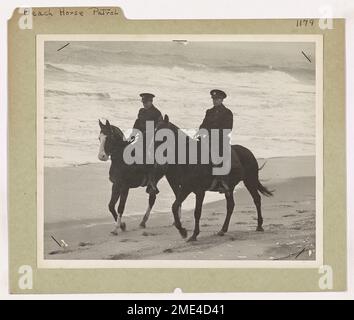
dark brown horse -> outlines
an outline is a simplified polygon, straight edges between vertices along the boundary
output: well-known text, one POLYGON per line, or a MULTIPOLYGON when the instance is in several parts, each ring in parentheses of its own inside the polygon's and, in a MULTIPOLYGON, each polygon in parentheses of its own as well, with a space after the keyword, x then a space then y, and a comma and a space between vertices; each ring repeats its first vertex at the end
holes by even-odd
MULTIPOLYGON (((116 223, 116 227, 111 233, 117 236, 119 228, 124 231, 126 228, 126 224, 121 221, 123 214, 129 191, 130 188, 146 187, 148 182, 146 176, 146 164, 136 164, 130 165, 126 164, 123 158, 123 153, 126 146, 130 143, 125 138, 123 133, 119 128, 112 125, 107 120, 105 125, 100 120, 99 123, 101 129, 99 137, 100 144, 98 157, 102 162, 111 159, 111 165, 109 174, 112 185, 111 199, 108 207, 116 223), (119 199, 118 214, 115 207, 119 199)), ((145 228, 148 219, 156 199, 156 193, 149 193, 148 207, 144 216, 140 224, 140 227, 145 228)), ((175 195, 179 192, 179 187, 173 179, 167 178, 168 181, 175 195)), ((158 180, 162 178, 164 174, 161 174, 154 177, 158 180)), ((180 207, 176 210, 180 211, 180 207)))
MULTIPOLYGON (((187 241, 196 241, 197 237, 200 232, 199 225, 205 193, 207 191, 218 191, 215 187, 215 183, 213 183, 215 176, 212 175, 211 165, 207 164, 178 164, 176 160, 173 164, 167 163, 164 165, 155 164, 154 168, 157 182, 161 175, 165 174, 171 178, 179 187, 175 200, 172 206, 172 210, 175 222, 175 226, 178 230, 183 238, 187 238, 187 231, 182 225, 179 214, 179 209, 186 198, 193 192, 196 196, 196 202, 194 214, 195 224, 193 235, 187 241)), ((262 185, 259 180, 259 169, 257 161, 252 152, 246 148, 240 145, 232 145, 232 150, 238 154, 242 167, 242 174, 235 169, 231 169, 227 177, 228 185, 230 192, 225 194, 227 205, 227 213, 224 224, 218 234, 222 237, 228 230, 229 224, 235 205, 233 192, 237 184, 242 181, 251 195, 255 204, 257 212, 258 220, 256 231, 263 231, 263 220, 261 210, 261 198, 260 193, 266 196, 272 196, 272 192, 262 185)), ((156 131, 163 129, 168 129, 172 131, 176 139, 180 134, 184 135, 187 142, 186 150, 183 151, 186 155, 188 160, 188 152, 190 144, 201 144, 198 140, 193 139, 181 132, 179 128, 170 122, 167 115, 157 124, 156 131)), ((176 146, 176 150, 175 159, 178 159, 178 149, 176 146)))

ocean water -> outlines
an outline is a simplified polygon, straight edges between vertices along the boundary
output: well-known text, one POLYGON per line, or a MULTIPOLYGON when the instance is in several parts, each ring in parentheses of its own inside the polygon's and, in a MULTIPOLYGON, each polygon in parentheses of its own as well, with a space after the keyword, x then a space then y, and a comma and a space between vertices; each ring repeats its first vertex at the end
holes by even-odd
POLYGON ((257 157, 315 155, 315 76, 314 45, 310 43, 193 43, 186 45, 166 42, 73 42, 63 50, 57 51, 65 42, 46 42, 45 47, 45 86, 44 90, 45 102, 44 118, 45 138, 45 167, 68 166, 99 162, 97 157, 99 144, 98 140, 99 130, 98 119, 106 119, 129 134, 141 104, 139 92, 153 92, 156 96, 154 103, 164 114, 168 114, 172 122, 184 129, 197 129, 205 114, 206 109, 212 106, 209 91, 215 87, 226 91, 228 96, 224 103, 234 113, 234 128, 231 142, 241 144, 252 150, 257 157), (303 49, 312 59, 312 64, 300 53, 303 49))

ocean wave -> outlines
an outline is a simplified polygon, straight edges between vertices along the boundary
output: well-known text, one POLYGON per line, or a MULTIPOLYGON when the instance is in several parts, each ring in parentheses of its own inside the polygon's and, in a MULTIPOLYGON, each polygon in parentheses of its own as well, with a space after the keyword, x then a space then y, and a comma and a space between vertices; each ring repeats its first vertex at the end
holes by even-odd
POLYGON ((46 95, 53 96, 78 96, 95 97, 101 99, 110 99, 111 97, 109 93, 91 92, 71 92, 59 90, 52 90, 46 89, 45 92, 46 95))
MULTIPOLYGON (((312 146, 316 144, 315 139, 314 137, 309 138, 299 137, 269 137, 268 140, 271 141, 281 143, 295 143, 303 145, 308 145, 312 146)), ((259 138, 260 140, 262 139, 260 138, 259 138)), ((263 139, 264 141, 264 138, 263 139)))
POLYGON ((86 80, 91 80, 91 75, 86 72, 85 68, 81 68, 79 72, 77 69, 77 66, 68 64, 63 65, 59 65, 47 63, 45 65, 45 69, 46 75, 51 75, 57 78, 64 77, 73 81, 76 79, 81 82, 85 81, 86 80))
MULTIPOLYGON (((306 77, 310 77, 312 73, 307 70, 294 70, 291 68, 276 68, 271 65, 266 64, 244 65, 235 65, 230 63, 226 63, 221 65, 209 65, 201 63, 196 63, 180 60, 177 59, 177 55, 169 55, 168 62, 164 56, 158 63, 143 59, 134 59, 126 60, 124 59, 116 62, 114 58, 106 69, 112 71, 124 70, 127 68, 131 70, 140 70, 143 68, 147 70, 153 70, 157 67, 162 70, 171 70, 181 76, 185 73, 191 71, 196 72, 209 72, 243 74, 258 73, 261 75, 272 73, 284 74, 284 76, 291 77, 295 79, 299 76, 306 77)), ((95 77, 101 73, 102 66, 98 65, 92 65, 89 63, 85 65, 79 64, 61 64, 45 63, 45 70, 50 73, 58 73, 77 76, 95 76, 95 77)), ((124 56, 128 53, 126 52, 115 53, 124 56)))
POLYGON ((45 63, 45 70, 52 71, 63 72, 67 72, 67 70, 65 70, 65 69, 54 65, 49 63, 45 63))
POLYGON ((247 73, 262 72, 266 72, 271 70, 276 71, 277 71, 277 69, 270 65, 240 65, 236 66, 231 64, 227 65, 222 65, 217 68, 223 71, 226 71, 238 73, 247 73))
POLYGON ((65 60, 61 52, 60 58, 46 60, 45 98, 45 166, 66 166, 100 162, 97 157, 98 147, 97 135, 99 131, 97 119, 106 118, 123 129, 127 129, 134 123, 138 111, 141 106, 138 94, 143 90, 150 91, 156 94, 156 105, 163 114, 169 114, 171 121, 184 128, 197 128, 210 104, 209 90, 216 86, 229 94, 225 104, 234 112, 235 128, 233 143, 239 143, 249 148, 259 157, 289 156, 315 154, 315 85, 311 79, 313 72, 299 68, 294 72, 295 66, 291 64, 285 67, 263 61, 259 64, 254 63, 242 66, 245 62, 234 59, 234 63, 229 59, 218 59, 214 62, 205 64, 201 61, 177 63, 169 62, 178 58, 169 56, 165 60, 154 57, 159 64, 153 65, 149 59, 137 59, 132 64, 126 52, 120 52, 121 56, 127 55, 124 59, 107 59, 101 62, 101 55, 95 60, 89 60, 87 54, 71 55, 65 60))
MULTIPOLYGON (((64 66, 60 65, 61 66, 57 65, 48 63, 45 63, 45 71, 60 73, 72 74, 74 73, 80 75, 80 73, 78 72, 66 69, 64 66)), ((69 66, 68 64, 67 66, 69 66)))

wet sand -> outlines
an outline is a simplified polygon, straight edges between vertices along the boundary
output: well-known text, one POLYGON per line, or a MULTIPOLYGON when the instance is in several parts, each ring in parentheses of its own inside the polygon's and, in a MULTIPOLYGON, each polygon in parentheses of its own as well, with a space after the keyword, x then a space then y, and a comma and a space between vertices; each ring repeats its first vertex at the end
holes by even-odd
MULTIPOLYGON (((245 188, 241 186, 235 193, 236 206, 230 223, 229 232, 222 237, 215 234, 220 230, 225 218, 226 208, 225 200, 210 201, 204 205, 200 225, 201 231, 197 242, 189 243, 182 239, 177 230, 172 224, 173 218, 169 208, 173 201, 168 185, 164 181, 159 185, 161 197, 159 205, 152 212, 145 230, 139 227, 147 200, 147 196, 143 188, 131 190, 123 220, 127 226, 126 232, 121 231, 118 236, 111 235, 114 225, 107 207, 110 194, 110 184, 107 178, 108 174, 109 164, 95 164, 76 167, 45 168, 45 204, 44 255, 45 259, 56 260, 176 260, 315 260, 316 251, 315 244, 315 157, 269 158, 265 167, 260 173, 261 182, 275 192, 272 198, 262 197, 262 207, 264 222, 264 232, 256 232, 257 220, 256 210, 251 197, 245 188), (69 245, 64 251, 52 240, 51 236, 64 241, 69 245)), ((191 194, 187 208, 182 211, 182 222, 191 236, 194 224, 192 205, 195 197, 191 194)), ((260 165, 265 161, 259 160, 260 165)))

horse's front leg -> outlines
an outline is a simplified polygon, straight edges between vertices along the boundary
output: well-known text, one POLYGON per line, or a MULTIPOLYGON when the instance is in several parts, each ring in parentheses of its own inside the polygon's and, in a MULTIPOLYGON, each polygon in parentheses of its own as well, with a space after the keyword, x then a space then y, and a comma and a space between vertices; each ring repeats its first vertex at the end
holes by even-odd
MULTIPOLYGON (((117 222, 118 217, 117 213, 115 209, 115 206, 118 201, 120 194, 120 192, 119 187, 117 183, 113 183, 112 187, 111 198, 111 199, 108 206, 111 213, 113 217, 115 222, 117 222)), ((115 231, 111 232, 114 233, 114 232, 115 231)))
POLYGON ((149 196, 149 200, 148 207, 141 223, 140 222, 140 227, 143 228, 147 227, 146 226, 146 223, 148 220, 152 209, 156 200, 156 194, 152 193, 150 193, 149 196))
POLYGON ((116 226, 115 230, 112 232, 114 235, 118 235, 118 230, 119 228, 123 231, 127 230, 126 229, 126 225, 125 223, 121 221, 125 206, 129 191, 129 188, 122 188, 120 192, 120 200, 118 208, 118 215, 117 219, 116 226))
POLYGON ((186 238, 188 233, 186 229, 182 227, 182 226, 179 215, 180 211, 180 208, 183 202, 191 192, 190 190, 182 189, 181 190, 172 206, 172 210, 174 218, 175 223, 175 227, 176 227, 183 238, 186 238))
POLYGON ((199 191, 197 192, 196 193, 196 204, 194 214, 195 221, 195 225, 193 234, 188 240, 188 242, 195 241, 197 240, 197 236, 199 235, 200 231, 199 227, 200 219, 202 211, 202 207, 205 195, 205 192, 203 191, 199 191))
MULTIPOLYGON (((174 176, 172 176, 166 175, 167 180, 170 185, 173 192, 176 198, 177 198, 180 191, 180 187, 174 176)), ((181 219, 181 204, 178 209, 178 214, 180 221, 181 219)), ((175 226, 175 222, 173 222, 173 226, 175 226)))

